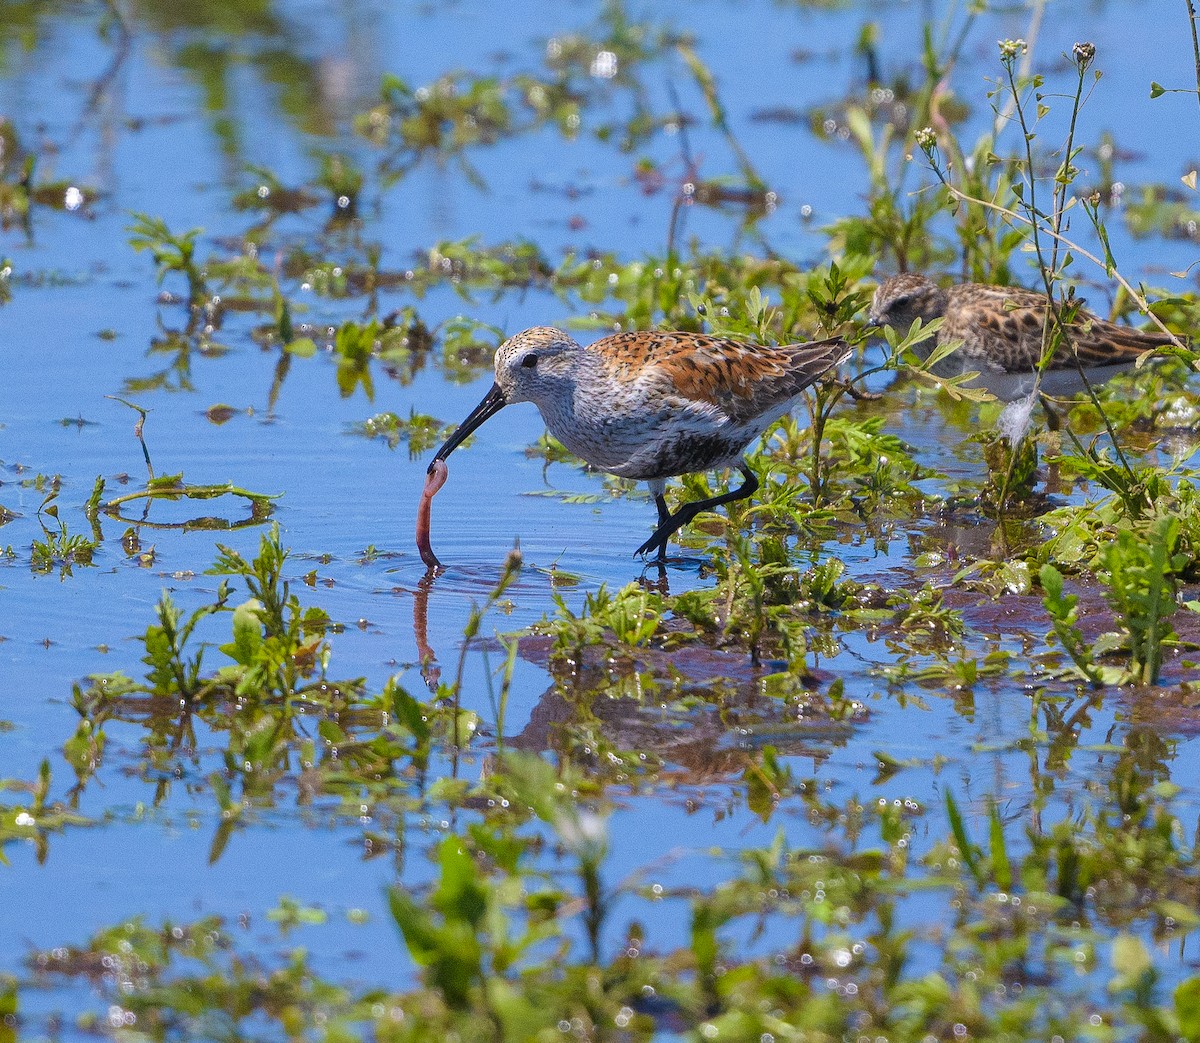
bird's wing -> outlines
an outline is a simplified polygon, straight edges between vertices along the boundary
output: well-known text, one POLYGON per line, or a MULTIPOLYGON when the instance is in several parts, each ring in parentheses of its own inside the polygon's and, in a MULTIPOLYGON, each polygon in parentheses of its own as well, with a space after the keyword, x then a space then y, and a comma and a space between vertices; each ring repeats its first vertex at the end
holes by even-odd
MULTIPOLYGON (((1034 367, 1041 357, 1046 309, 1044 295, 1026 289, 966 284, 953 288, 940 336, 943 340, 962 339, 967 356, 983 368, 1025 369, 1034 367)), ((1077 359, 1084 367, 1131 363, 1144 352, 1172 341, 1167 334, 1139 330, 1100 319, 1080 306, 1071 325, 1068 344, 1059 348, 1051 362, 1051 369, 1073 368, 1077 359)))
POLYGON ((945 317, 939 335, 939 341, 962 340, 961 350, 971 364, 965 367, 983 370, 1016 370, 1033 368, 1041 357, 1045 302, 1042 296, 1025 290, 976 284, 963 284, 949 289, 945 317))
POLYGON ((838 339, 807 344, 768 346, 699 334, 661 332, 605 338, 606 354, 622 368, 632 367, 648 393, 655 395, 665 394, 704 407, 715 407, 737 424, 747 423, 794 398, 820 376, 850 354, 850 347, 838 339))
MULTIPOLYGON (((1141 330, 1100 319, 1081 311, 1073 325, 1070 341, 1081 363, 1088 366, 1130 363, 1149 350, 1172 343, 1172 337, 1160 331, 1141 330)), ((1075 365, 1070 350, 1059 349, 1052 363, 1052 368, 1061 368, 1075 365)))

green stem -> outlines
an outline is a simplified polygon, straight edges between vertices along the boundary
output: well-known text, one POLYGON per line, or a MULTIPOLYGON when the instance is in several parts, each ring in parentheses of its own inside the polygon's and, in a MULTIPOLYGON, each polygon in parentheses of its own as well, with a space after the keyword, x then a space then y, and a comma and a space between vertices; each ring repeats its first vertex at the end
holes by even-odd
POLYGON ((1197 16, 1193 0, 1185 0, 1188 10, 1193 47, 1197 88, 1196 92, 1198 103, 1200 103, 1200 40, 1197 29, 1197 16))

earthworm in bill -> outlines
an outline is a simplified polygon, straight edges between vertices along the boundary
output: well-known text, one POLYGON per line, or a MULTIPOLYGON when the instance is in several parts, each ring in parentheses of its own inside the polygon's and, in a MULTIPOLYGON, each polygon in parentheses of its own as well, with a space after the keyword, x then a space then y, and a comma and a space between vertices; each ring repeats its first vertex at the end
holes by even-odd
POLYGON ((431 505, 434 496, 445 482, 448 476, 448 468, 444 460, 435 460, 428 473, 418 510, 416 529, 416 541, 421 559, 429 568, 441 568, 441 563, 432 550, 430 539, 431 519, 431 505))

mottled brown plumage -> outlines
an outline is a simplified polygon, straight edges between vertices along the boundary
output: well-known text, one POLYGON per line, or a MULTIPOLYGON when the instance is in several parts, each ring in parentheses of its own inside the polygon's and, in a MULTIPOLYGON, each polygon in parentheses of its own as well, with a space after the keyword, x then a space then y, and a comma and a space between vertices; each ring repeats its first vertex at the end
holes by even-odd
MULTIPOLYGON (((907 333, 916 317, 924 324, 942 316, 944 320, 936 338, 917 347, 927 355, 936 343, 962 341, 960 348, 934 366, 934 371, 943 377, 979 371, 982 382, 1002 398, 1017 398, 1033 389, 1032 373, 1042 355, 1046 305, 1045 295, 1027 289, 967 283, 941 288, 924 275, 904 274, 886 278, 876 290, 869 317, 873 324, 890 326, 901 336, 907 333), (1005 382, 1007 374, 1017 379, 1005 382)), ((1077 386, 1079 365, 1097 383, 1135 363, 1143 353, 1172 342, 1166 333, 1137 330, 1107 321, 1081 308, 1069 327, 1067 341, 1052 357, 1049 370, 1073 372, 1077 386)), ((1070 380, 1059 382, 1070 387, 1070 380)))
POLYGON ((601 470, 649 483, 658 509, 660 526, 636 553, 644 554, 656 548, 663 559, 669 536, 701 511, 753 494, 758 482, 740 455, 746 446, 789 410, 806 387, 851 353, 841 340, 776 346, 758 345, 698 334, 656 331, 615 334, 583 347, 556 327, 536 327, 515 335, 498 349, 495 360, 496 384, 439 450, 434 460, 443 460, 472 431, 505 405, 529 400, 537 406, 549 430, 570 451, 601 470), (739 488, 721 496, 686 504, 671 516, 663 498, 666 478, 690 472, 737 466, 747 479, 739 488))

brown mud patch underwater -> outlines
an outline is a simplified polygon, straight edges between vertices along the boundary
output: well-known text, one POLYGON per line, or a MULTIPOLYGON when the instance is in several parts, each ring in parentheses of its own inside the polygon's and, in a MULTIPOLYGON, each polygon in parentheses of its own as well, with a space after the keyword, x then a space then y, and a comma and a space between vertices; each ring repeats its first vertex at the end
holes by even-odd
MULTIPOLYGON (((1168 618, 1175 639, 1163 641, 1161 674, 1157 686, 1123 686, 1123 691, 1136 692, 1141 703, 1151 691, 1160 699, 1164 715, 1169 713, 1173 726, 1183 725, 1187 731, 1200 730, 1200 686, 1200 661, 1200 613, 1185 607, 1187 602, 1200 598, 1200 586, 1181 588, 1179 608, 1168 618)), ((944 606, 959 611, 966 625, 984 636, 1023 640, 1030 651, 1047 648, 1047 635, 1050 649, 1060 652, 1064 660, 1069 659, 1053 637, 1053 624, 1040 592, 987 594, 948 585, 943 594, 944 606)), ((1076 625, 1089 646, 1104 635, 1124 632, 1119 619, 1107 600, 1106 587, 1092 574, 1064 577, 1063 594, 1078 597, 1076 625)), ((1123 652, 1100 657, 1098 661, 1118 665, 1125 660, 1123 652)))

